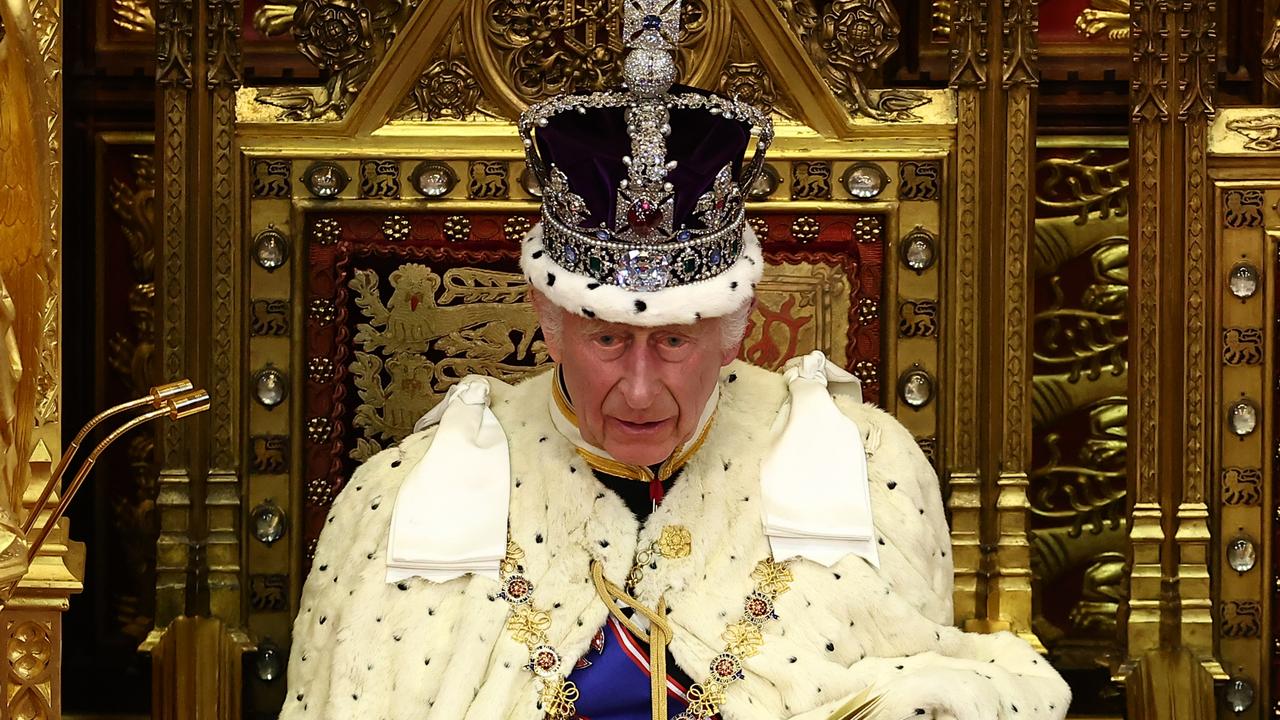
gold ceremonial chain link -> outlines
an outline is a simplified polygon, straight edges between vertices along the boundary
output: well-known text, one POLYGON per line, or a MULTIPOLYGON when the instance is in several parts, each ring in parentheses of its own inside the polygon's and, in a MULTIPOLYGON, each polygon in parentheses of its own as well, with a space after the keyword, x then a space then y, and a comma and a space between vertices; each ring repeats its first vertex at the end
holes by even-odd
POLYGON ((705 720, 717 714, 726 697, 726 688, 744 677, 743 660, 758 654, 764 642, 763 627, 771 620, 777 619, 774 602, 782 594, 788 591, 793 580, 793 575, 787 563, 777 563, 770 557, 758 563, 752 574, 756 587, 744 602, 744 609, 740 619, 727 626, 721 638, 726 642, 723 652, 711 660, 707 679, 691 686, 688 691, 689 705, 686 711, 676 716, 674 720, 705 720))
POLYGON ((559 652, 549 644, 548 635, 551 624, 549 612, 536 608, 532 603, 534 585, 524 574, 522 562, 526 554, 514 541, 508 540, 507 554, 501 564, 502 588, 499 594, 512 607, 505 626, 513 639, 527 647, 530 658, 526 668, 534 674, 539 686, 539 706, 548 720, 573 720, 577 717, 576 708, 579 692, 575 684, 567 679, 561 669, 563 664, 559 652))
POLYGON ((669 525, 663 528, 660 537, 638 551, 625 582, 627 591, 633 593, 643 577, 643 568, 653 563, 656 555, 668 559, 681 559, 690 555, 692 548, 692 536, 688 529, 679 525, 669 525))

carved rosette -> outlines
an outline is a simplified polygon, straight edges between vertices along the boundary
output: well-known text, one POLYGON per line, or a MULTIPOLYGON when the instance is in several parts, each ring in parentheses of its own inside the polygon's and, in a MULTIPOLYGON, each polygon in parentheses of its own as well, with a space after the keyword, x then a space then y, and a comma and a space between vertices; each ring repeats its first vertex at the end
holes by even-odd
POLYGON ((310 88, 285 87, 263 90, 258 93, 257 102, 284 108, 283 118, 293 120, 312 120, 342 116, 363 88, 394 37, 407 20, 418 3, 401 0, 390 0, 374 4, 353 0, 294 0, 290 3, 265 5, 254 15, 255 28, 264 35, 277 35, 291 30, 301 54, 319 68, 330 73, 326 84, 317 91, 310 88), (291 20, 286 14, 289 7, 295 7, 291 20))
POLYGON ((374 40, 370 11, 354 0, 331 0, 327 2, 316 0, 305 0, 298 6, 293 22, 293 33, 301 53, 309 60, 323 70, 339 73, 351 67, 368 61, 374 40))
POLYGON ((870 74, 880 67, 898 48, 902 24, 889 0, 835 0, 824 6, 814 0, 790 0, 780 4, 782 12, 835 95, 855 114, 885 121, 918 120, 912 109, 931 102, 923 93, 899 89, 873 90, 869 88, 870 74))

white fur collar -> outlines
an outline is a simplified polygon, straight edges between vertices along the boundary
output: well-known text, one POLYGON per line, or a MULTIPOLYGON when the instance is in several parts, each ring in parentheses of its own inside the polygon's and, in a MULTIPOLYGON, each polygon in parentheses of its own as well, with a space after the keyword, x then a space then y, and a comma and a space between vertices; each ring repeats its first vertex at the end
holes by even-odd
POLYGON ((741 307, 753 294, 763 272, 764 262, 760 242, 750 227, 745 228, 743 239, 743 255, 729 269, 714 278, 652 292, 637 292, 615 285, 603 284, 591 277, 569 271, 552 260, 545 250, 540 223, 528 233, 522 243, 521 269, 534 287, 559 307, 581 316, 640 326, 654 326, 695 323, 698 319, 724 316, 741 307))

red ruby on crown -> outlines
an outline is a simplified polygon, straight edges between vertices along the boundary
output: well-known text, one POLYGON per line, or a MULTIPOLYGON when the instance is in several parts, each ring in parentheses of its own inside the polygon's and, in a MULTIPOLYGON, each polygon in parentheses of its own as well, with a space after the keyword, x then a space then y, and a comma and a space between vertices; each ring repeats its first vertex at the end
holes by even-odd
POLYGON ((627 217, 629 226, 638 234, 643 236, 648 235, 655 231, 661 223, 663 216, 661 209, 648 200, 638 200, 629 207, 627 217))

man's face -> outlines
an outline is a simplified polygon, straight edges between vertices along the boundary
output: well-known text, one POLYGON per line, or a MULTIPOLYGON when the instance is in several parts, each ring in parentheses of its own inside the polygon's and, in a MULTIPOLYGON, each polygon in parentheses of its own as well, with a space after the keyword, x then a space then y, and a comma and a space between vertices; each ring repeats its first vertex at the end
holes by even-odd
MULTIPOLYGON (((705 319, 691 325, 675 325, 651 328, 608 323, 564 312, 560 336, 547 338, 549 352, 561 365, 583 438, 623 462, 638 465, 654 465, 668 458, 681 443, 690 440, 718 379, 719 369, 733 360, 738 347, 723 348, 720 319, 705 319)), ((561 312, 540 301, 540 312, 561 312)))

